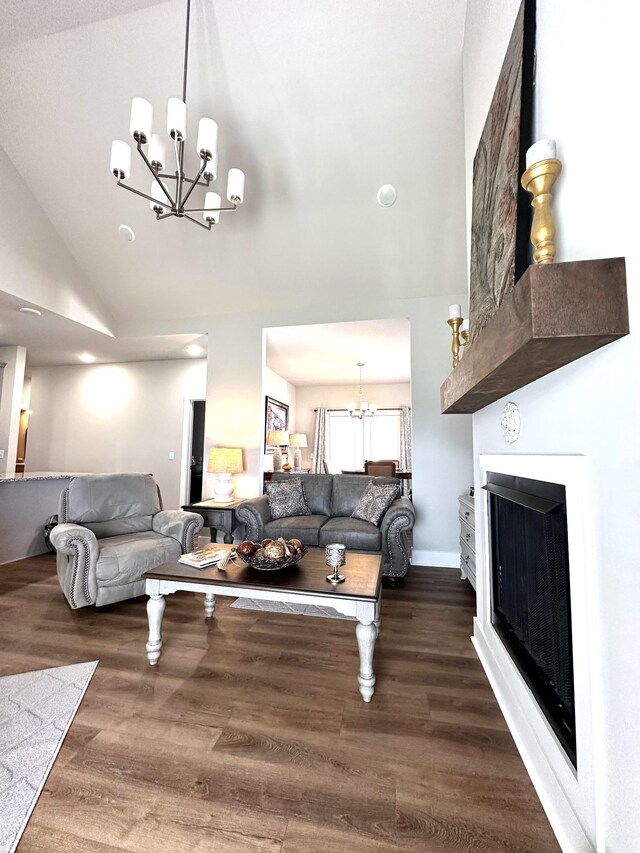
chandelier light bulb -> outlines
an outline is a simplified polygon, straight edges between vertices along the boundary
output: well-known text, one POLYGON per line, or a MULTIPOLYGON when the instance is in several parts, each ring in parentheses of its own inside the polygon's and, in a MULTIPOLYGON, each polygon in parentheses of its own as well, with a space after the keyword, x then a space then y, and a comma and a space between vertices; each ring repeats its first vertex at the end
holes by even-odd
POLYGON ((155 133, 151 135, 148 153, 148 160, 157 172, 161 172, 164 170, 166 163, 166 157, 164 141, 160 135, 155 133))
POLYGON ((215 181, 217 176, 218 166, 218 153, 214 150, 212 153, 211 159, 207 160, 203 174, 204 178, 210 181, 215 181))
POLYGON ((132 101, 130 121, 130 134, 135 141, 144 144, 151 138, 152 121, 153 109, 151 103, 142 97, 134 97, 132 101))
POLYGON ((158 214, 162 214, 171 208, 168 203, 161 186, 156 180, 153 180, 150 189, 150 194, 154 200, 149 203, 152 211, 158 214))
POLYGON ((245 176, 241 169, 233 168, 230 169, 228 174, 227 197, 230 203, 235 204, 242 204, 244 194, 245 176))
MULTIPOLYGON (((205 196, 205 208, 221 208, 221 199, 220 195, 214 192, 207 192, 205 196)), ((205 210, 202 215, 205 222, 210 222, 213 224, 218 224, 220 217, 220 210, 205 210)))
POLYGON ((131 167, 131 150, 129 145, 125 142, 121 140, 114 140, 111 147, 110 170, 114 176, 120 180, 129 178, 131 167))
POLYGON ((210 160, 217 150, 218 136, 218 126, 215 121, 206 117, 204 117, 199 120, 196 149, 199 156, 203 159, 210 160))
POLYGON ((178 98, 171 98, 168 100, 167 115, 167 131, 171 138, 178 141, 184 141, 186 138, 187 117, 186 112, 186 103, 178 98))

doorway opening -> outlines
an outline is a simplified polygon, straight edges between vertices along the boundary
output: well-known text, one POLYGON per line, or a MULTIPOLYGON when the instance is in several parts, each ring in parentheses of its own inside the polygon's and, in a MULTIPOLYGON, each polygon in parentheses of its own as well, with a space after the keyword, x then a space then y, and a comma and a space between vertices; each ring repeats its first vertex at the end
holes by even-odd
POLYGON ((206 400, 191 400, 191 421, 189 455, 189 479, 187 493, 188 502, 192 504, 202 501, 204 457, 205 422, 206 406, 206 400))

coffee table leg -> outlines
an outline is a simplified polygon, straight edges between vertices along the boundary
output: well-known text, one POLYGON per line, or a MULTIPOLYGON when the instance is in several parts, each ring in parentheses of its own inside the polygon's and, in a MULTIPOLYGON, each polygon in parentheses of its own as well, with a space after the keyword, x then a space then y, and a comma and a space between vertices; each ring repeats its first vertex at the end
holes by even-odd
POLYGON ((376 603, 374 622, 376 629, 376 639, 379 635, 380 631, 380 618, 381 602, 380 598, 376 603))
POLYGON ((165 600, 163 595, 155 595, 150 595, 147 605, 147 610, 149 626, 149 635, 146 647, 148 660, 151 665, 155 665, 159 659, 162 645, 161 630, 162 620, 165 608, 165 600))
POLYGON ((214 612, 215 606, 215 595, 212 593, 206 593, 204 602, 205 616, 208 618, 212 617, 214 612))
POLYGON ((373 654, 377 630, 374 622, 365 623, 360 620, 356 626, 356 636, 358 644, 360 660, 360 669, 358 679, 360 692, 365 702, 370 702, 374 692, 375 676, 373 670, 373 654))

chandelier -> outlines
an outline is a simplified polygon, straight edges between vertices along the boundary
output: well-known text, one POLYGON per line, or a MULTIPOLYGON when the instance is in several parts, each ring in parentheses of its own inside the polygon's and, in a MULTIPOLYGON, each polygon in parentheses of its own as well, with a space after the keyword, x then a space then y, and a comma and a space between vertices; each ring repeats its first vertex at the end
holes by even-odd
POLYGON ((354 403, 349 403, 347 407, 350 417, 361 419, 364 417, 371 417, 375 415, 377 410, 377 404, 370 404, 362 399, 362 368, 365 364, 360 362, 357 365, 359 369, 359 404, 357 409, 354 403))
POLYGON ((218 162, 217 142, 219 126, 210 118, 204 117, 199 120, 197 139, 195 149, 200 160, 200 169, 194 178, 186 177, 184 171, 185 143, 187 136, 187 107, 186 103, 190 13, 191 0, 187 0, 182 99, 169 97, 167 111, 167 132, 171 140, 176 166, 174 171, 169 170, 163 137, 152 132, 153 104, 141 97, 133 97, 130 120, 130 134, 136 144, 137 150, 152 176, 149 195, 122 182, 131 176, 131 147, 121 139, 112 141, 110 168, 120 186, 148 200, 157 220, 174 216, 186 219, 208 230, 219 221, 221 212, 234 210, 243 202, 245 175, 240 169, 232 168, 228 171, 227 198, 230 206, 222 206, 221 195, 212 191, 205 193, 204 206, 186 207, 195 187, 207 187, 217 178, 218 162), (203 223, 188 214, 202 214, 203 223))

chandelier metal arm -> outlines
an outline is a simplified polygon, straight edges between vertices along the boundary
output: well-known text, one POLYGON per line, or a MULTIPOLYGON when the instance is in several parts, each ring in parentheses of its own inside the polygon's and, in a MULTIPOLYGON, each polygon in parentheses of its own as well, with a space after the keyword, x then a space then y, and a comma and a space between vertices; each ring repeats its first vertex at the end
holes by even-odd
POLYGON ((173 216, 177 216, 176 212, 170 211, 169 212, 161 214, 160 213, 156 213, 156 219, 159 220, 168 218, 173 216))
POLYGON ((153 168, 146 155, 142 149, 140 139, 137 142, 137 150, 155 179, 162 189, 166 197, 174 208, 175 204, 174 201, 167 189, 160 179, 158 173, 153 168))
MULTIPOLYGON (((117 185, 154 203, 161 206, 166 207, 170 206, 156 199, 149 195, 138 190, 123 183, 121 178, 117 180, 117 185)), ((174 207, 173 202, 171 202, 171 206, 174 207)))
POLYGON ((183 211, 184 213, 203 212, 234 211, 238 208, 235 204, 234 206, 230 207, 224 207, 214 208, 206 207, 208 208, 185 209, 183 211))
POLYGON ((192 217, 188 216, 185 212, 184 217, 185 218, 197 225, 206 229, 207 230, 211 230, 211 223, 210 223, 206 225, 205 224, 200 222, 192 217))
POLYGON ((184 207, 189 197, 193 191, 204 171, 207 165, 207 161, 204 160, 201 168, 198 174, 195 179, 191 182, 191 186, 182 201, 180 206, 183 211, 184 207))

